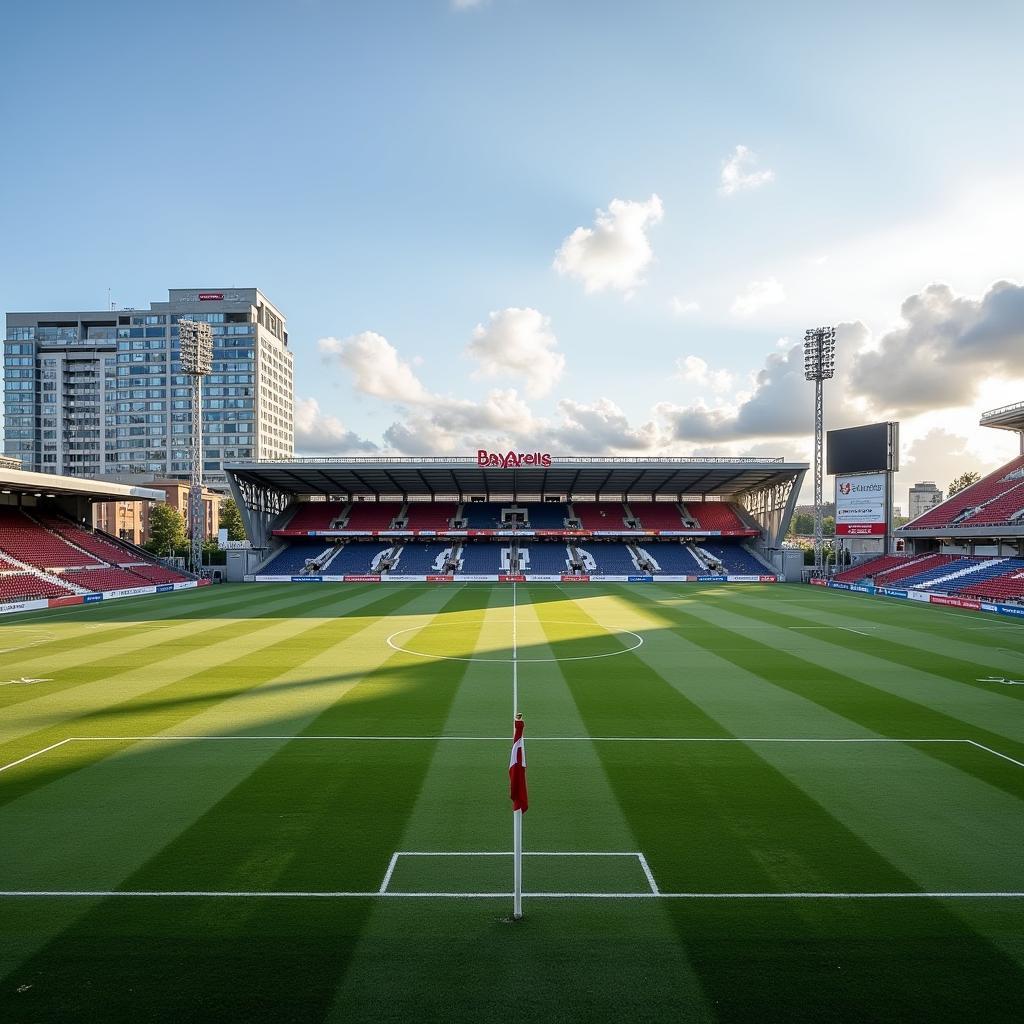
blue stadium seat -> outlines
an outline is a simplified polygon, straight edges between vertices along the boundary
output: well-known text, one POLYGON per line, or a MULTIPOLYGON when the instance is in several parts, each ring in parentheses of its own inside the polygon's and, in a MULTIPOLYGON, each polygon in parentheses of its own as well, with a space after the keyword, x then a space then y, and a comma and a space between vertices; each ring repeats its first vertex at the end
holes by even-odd
POLYGON ((407 543, 402 549, 397 563, 391 571, 398 574, 411 575, 429 575, 443 572, 443 563, 451 553, 452 547, 451 543, 439 542, 429 543, 407 543))
POLYGON ((531 542, 528 547, 520 544, 520 563, 524 568, 524 572, 532 574, 551 575, 559 575, 568 572, 569 552, 566 545, 560 542, 531 542), (524 552, 528 552, 528 561, 524 556, 524 552))
POLYGON ((331 549, 332 545, 322 542, 300 542, 291 542, 265 567, 261 571, 260 575, 293 575, 298 573, 304 568, 307 561, 317 557, 331 549))

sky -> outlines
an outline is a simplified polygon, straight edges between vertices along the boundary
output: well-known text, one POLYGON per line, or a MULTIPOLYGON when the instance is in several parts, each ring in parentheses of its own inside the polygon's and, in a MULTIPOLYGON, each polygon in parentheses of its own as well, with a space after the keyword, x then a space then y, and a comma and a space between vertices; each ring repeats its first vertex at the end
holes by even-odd
POLYGON ((755 455, 810 459, 813 402, 799 347, 806 327, 837 325, 838 375, 826 385, 826 427, 898 418, 903 445, 897 504, 915 480, 948 481, 966 469, 989 470, 1016 453, 1015 436, 977 427, 980 411, 1024 399, 1024 135, 1016 127, 1024 83, 1019 51, 1024 9, 1020 2, 750 3, 683 4, 675 0, 182 0, 172 6, 107 0, 4 5, 5 66, 0 95, 5 151, 0 170, 0 310, 97 309, 147 305, 173 287, 259 287, 286 315, 296 365, 296 451, 307 454, 472 454, 481 447, 573 454, 755 455))

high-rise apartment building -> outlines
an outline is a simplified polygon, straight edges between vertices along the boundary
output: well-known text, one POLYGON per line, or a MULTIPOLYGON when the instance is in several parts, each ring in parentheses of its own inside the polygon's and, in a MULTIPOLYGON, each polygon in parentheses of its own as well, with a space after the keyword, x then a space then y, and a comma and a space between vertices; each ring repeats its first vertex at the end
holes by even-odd
POLYGON ((293 354, 289 348, 285 316, 256 288, 215 290, 170 289, 168 302, 151 302, 149 310, 124 309, 88 312, 8 313, 4 358, 5 404, 5 453, 20 459, 25 470, 74 475, 145 473, 173 476, 187 476, 191 418, 190 380, 180 370, 177 321, 187 319, 210 322, 214 344, 212 372, 203 382, 204 476, 215 485, 223 482, 222 463, 259 458, 290 458, 294 451, 293 416, 293 354))
POLYGON ((917 483, 909 489, 909 514, 911 521, 943 501, 943 491, 937 487, 931 480, 917 483))

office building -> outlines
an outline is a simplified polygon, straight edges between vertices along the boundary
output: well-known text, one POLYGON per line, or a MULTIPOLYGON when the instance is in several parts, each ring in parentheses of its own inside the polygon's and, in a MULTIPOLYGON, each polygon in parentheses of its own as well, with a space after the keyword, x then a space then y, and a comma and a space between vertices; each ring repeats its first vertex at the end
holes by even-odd
POLYGON ((911 521, 943 501, 943 491, 937 487, 931 480, 917 483, 909 489, 909 516, 911 521))
POLYGON ((285 316, 256 288, 215 290, 170 289, 167 302, 152 302, 148 310, 7 313, 4 367, 5 393, 5 451, 27 470, 81 476, 140 474, 180 477, 188 476, 191 409, 189 378, 182 374, 178 354, 178 320, 187 319, 210 322, 214 345, 212 372, 203 382, 204 479, 213 486, 224 485, 224 462, 264 458, 290 458, 293 454, 293 356, 288 344, 285 316))

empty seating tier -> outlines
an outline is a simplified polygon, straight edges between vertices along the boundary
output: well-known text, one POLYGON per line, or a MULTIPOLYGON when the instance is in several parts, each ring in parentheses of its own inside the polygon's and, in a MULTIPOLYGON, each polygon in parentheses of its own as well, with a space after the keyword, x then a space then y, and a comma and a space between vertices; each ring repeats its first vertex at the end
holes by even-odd
POLYGON ((703 574, 708 571, 695 557, 693 547, 689 544, 659 543, 649 543, 640 547, 642 558, 645 554, 656 562, 656 572, 667 575, 688 575, 703 574))
POLYGON ((394 519, 401 512, 401 505, 396 503, 378 502, 367 502, 365 503, 353 503, 343 529, 347 531, 373 531, 389 529, 394 519))
POLYGON ((626 522, 626 511, 624 505, 620 502, 574 502, 572 506, 575 517, 580 522, 582 529, 594 531, 618 531, 627 529, 626 522))
POLYGON ((452 555, 452 544, 443 542, 431 543, 423 543, 409 542, 402 547, 397 563, 390 572, 405 575, 427 575, 445 573, 445 567, 452 555))
POLYGON ((333 521, 341 515, 344 509, 344 505, 337 502, 304 502, 299 505, 295 513, 287 523, 285 528, 289 530, 323 530, 330 529, 333 521))
POLYGON ((912 556, 904 555, 881 556, 859 564, 835 575, 834 579, 839 582, 856 583, 874 576, 885 571, 896 568, 908 562, 912 556))
POLYGON ((759 576, 769 574, 773 572, 758 560, 753 554, 740 544, 736 543, 720 543, 708 541, 702 541, 697 545, 700 550, 708 553, 721 564, 727 575, 759 576))
POLYGON ((290 544, 275 556, 272 561, 259 571, 261 575, 291 575, 299 572, 305 568, 307 562, 319 558, 334 547, 322 541, 299 541, 290 544))
POLYGON ((94 592, 135 588, 151 585, 149 581, 127 570, 107 567, 94 569, 74 571, 66 571, 61 574, 62 578, 78 586, 94 592))
POLYGON ((958 492, 942 503, 927 511, 907 525, 911 529, 932 528, 953 525, 974 525, 1007 522, 1010 513, 1006 513, 1007 517, 999 520, 985 518, 985 509, 981 507, 1015 490, 1023 482, 1020 474, 1024 467, 1024 456, 1020 456, 976 483, 958 492), (966 517, 973 510, 978 510, 966 517))
POLYGON ((944 554, 934 554, 918 558, 912 558, 904 564, 891 569, 876 573, 874 579, 876 585, 889 587, 898 585, 905 586, 904 581, 909 579, 920 573, 944 566, 955 560, 960 556, 944 554))
POLYGON ((38 513, 33 516, 48 530, 56 532, 71 543, 95 555, 103 561, 115 564, 121 564, 138 560, 138 556, 128 548, 121 545, 112 538, 106 538, 63 517, 50 513, 38 513))
POLYGON ((530 543, 528 547, 519 544, 520 566, 524 573, 542 575, 558 575, 568 572, 570 554, 566 544, 554 541, 550 542, 539 541, 530 543))
POLYGON ((159 584, 185 582, 188 578, 179 573, 162 566, 149 563, 132 564, 129 570, 150 583, 159 584))
POLYGON ((71 595, 74 591, 42 579, 34 574, 30 573, 0 574, 0 601, 28 600, 54 598, 71 595))
POLYGON ((331 560, 329 566, 323 571, 330 575, 350 575, 379 574, 382 557, 388 554, 393 549, 384 546, 379 542, 350 542, 331 560))
POLYGON ((458 507, 456 503, 410 502, 407 507, 406 524, 405 528, 411 530, 424 530, 441 531, 450 529, 452 520, 456 514, 458 507))
POLYGON ((726 502, 686 502, 686 507, 701 529, 712 531, 739 530, 749 529, 730 504, 726 502))
POLYGON ((9 554, 19 561, 44 569, 70 568, 102 564, 93 556, 77 549, 58 536, 50 532, 16 509, 1 509, 0 514, 0 550, 9 554))
POLYGON ((462 546, 460 557, 462 565, 460 571, 469 574, 491 575, 504 573, 508 571, 507 556, 502 556, 509 551, 508 546, 500 543, 478 542, 470 542, 462 546))
POLYGON ((634 557, 627 544, 620 542, 605 542, 603 543, 588 543, 585 549, 576 544, 576 549, 582 557, 585 571, 601 575, 633 575, 639 571, 634 557))
POLYGON ((498 529, 502 528, 501 517, 502 505, 480 502, 467 502, 462 505, 462 519, 466 524, 467 529, 498 529))
POLYGON ((680 511, 677 505, 671 502, 630 502, 629 507, 634 517, 644 529, 679 531, 687 528, 682 519, 680 511))

